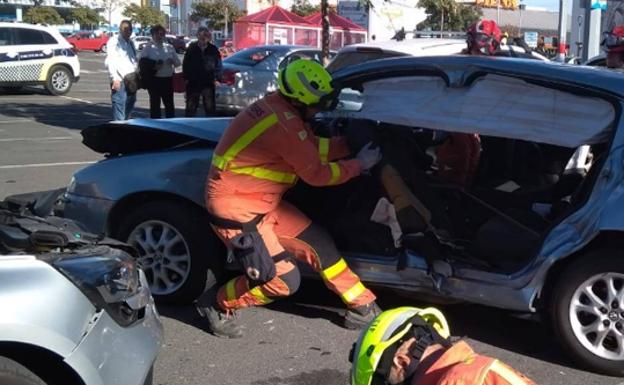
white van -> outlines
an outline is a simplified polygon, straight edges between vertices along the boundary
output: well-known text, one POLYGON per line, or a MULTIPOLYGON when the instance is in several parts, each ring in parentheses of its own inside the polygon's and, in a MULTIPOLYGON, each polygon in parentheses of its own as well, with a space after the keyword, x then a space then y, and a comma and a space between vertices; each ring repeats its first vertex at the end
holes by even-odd
POLYGON ((52 95, 62 95, 68 93, 73 83, 79 81, 80 67, 77 55, 66 40, 57 30, 43 26, 20 23, 10 23, 0 22, 0 87, 17 88, 27 85, 43 85, 52 95))

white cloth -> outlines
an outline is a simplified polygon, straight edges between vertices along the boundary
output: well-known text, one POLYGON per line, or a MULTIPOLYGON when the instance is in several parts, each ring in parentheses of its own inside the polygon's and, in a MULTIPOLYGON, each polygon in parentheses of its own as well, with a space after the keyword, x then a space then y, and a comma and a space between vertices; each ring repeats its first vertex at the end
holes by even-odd
POLYGON ((395 247, 400 248, 401 244, 402 231, 398 222, 395 209, 392 203, 384 197, 379 199, 379 200, 370 218, 371 221, 385 225, 389 227, 394 241, 395 247))
POLYGON ((125 75, 136 71, 138 62, 135 50, 132 41, 128 40, 128 41, 119 35, 116 35, 109 40, 107 44, 107 56, 105 60, 105 65, 109 73, 110 79, 114 81, 121 81, 125 75))
POLYGON ((155 75, 157 77, 171 77, 174 72, 174 68, 181 66, 180 60, 173 46, 167 43, 158 44, 151 42, 145 46, 141 54, 141 58, 146 58, 157 61, 161 61, 164 63, 155 75), (171 59, 174 64, 166 64, 167 59, 171 59))

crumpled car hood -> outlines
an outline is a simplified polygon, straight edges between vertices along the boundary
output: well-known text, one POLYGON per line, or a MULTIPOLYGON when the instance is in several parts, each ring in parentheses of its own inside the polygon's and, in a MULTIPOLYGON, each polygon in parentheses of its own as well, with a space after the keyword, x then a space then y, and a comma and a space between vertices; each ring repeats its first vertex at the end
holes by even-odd
POLYGON ((211 145, 215 145, 233 118, 227 117, 222 118, 183 118, 161 119, 133 119, 126 121, 114 121, 91 127, 82 130, 83 144, 94 151, 106 154, 116 155, 163 150, 172 148, 192 142, 201 142, 211 145))

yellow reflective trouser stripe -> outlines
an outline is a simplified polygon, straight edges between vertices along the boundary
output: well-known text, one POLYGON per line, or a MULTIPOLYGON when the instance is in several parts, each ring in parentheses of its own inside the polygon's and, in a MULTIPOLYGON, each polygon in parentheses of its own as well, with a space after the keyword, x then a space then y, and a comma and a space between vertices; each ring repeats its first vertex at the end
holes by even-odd
POLYGON ((291 184, 295 183, 297 178, 296 174, 289 173, 270 170, 265 168, 259 167, 242 167, 240 168, 235 168, 229 169, 229 171, 240 174, 244 174, 252 176, 261 179, 269 180, 280 183, 287 183, 291 184))
POLYGON ((338 164, 334 162, 330 162, 329 164, 331 171, 331 178, 328 184, 328 185, 332 185, 338 182, 340 178, 341 174, 340 168, 338 164))
POLYGON ((342 299, 347 303, 351 303, 360 295, 364 292, 366 291, 366 287, 360 282, 358 282, 358 283, 348 290, 341 295, 342 299))
POLYGON ((273 300, 266 296, 261 290, 259 286, 257 286, 250 290, 250 294, 252 295, 263 304, 267 304, 272 302, 273 300))
POLYGON ((508 367, 496 359, 489 369, 497 374, 507 382, 512 385, 527 385, 526 381, 522 378, 516 373, 508 367))
POLYGON ((224 153, 223 157, 227 163, 233 159, 233 158, 258 137, 269 128, 277 123, 278 119, 277 115, 274 113, 269 115, 261 120, 253 126, 246 132, 237 139, 228 150, 224 153))
POLYGON ((333 265, 325 269, 321 272, 321 276, 326 280, 328 281, 334 278, 348 267, 345 260, 342 257, 340 260, 333 265))
POLYGON ((328 138, 321 138, 323 137, 319 138, 319 153, 320 159, 322 164, 326 164, 328 161, 329 150, 329 146, 330 142, 328 138))
POLYGON ((227 282, 226 287, 226 299, 229 301, 237 299, 236 292, 235 284, 237 279, 236 278, 227 282))

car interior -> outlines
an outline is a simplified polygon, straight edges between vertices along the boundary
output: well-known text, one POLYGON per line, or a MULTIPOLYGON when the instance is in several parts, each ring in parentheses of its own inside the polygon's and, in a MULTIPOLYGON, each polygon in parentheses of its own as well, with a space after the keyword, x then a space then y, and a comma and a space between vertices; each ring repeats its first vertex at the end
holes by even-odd
MULTIPOLYGON (((479 151, 470 182, 461 184, 445 176, 437 155, 450 140, 471 134, 351 117, 318 119, 315 129, 321 136, 339 133, 346 136, 353 154, 370 141, 381 148, 383 160, 367 174, 340 186, 317 188, 301 183, 285 196, 313 220, 328 228, 341 251, 358 255, 384 256, 395 259, 406 250, 422 255, 428 263, 438 259, 482 270, 501 273, 513 273, 525 267, 535 256, 550 230, 585 202, 609 145, 605 137, 588 144, 569 146, 491 135, 475 135, 479 151), (378 220, 382 199, 393 204, 392 214, 382 221, 378 220), (387 172, 388 165, 399 176, 392 182, 387 172)), ((453 156, 464 156, 460 151, 453 156)))

